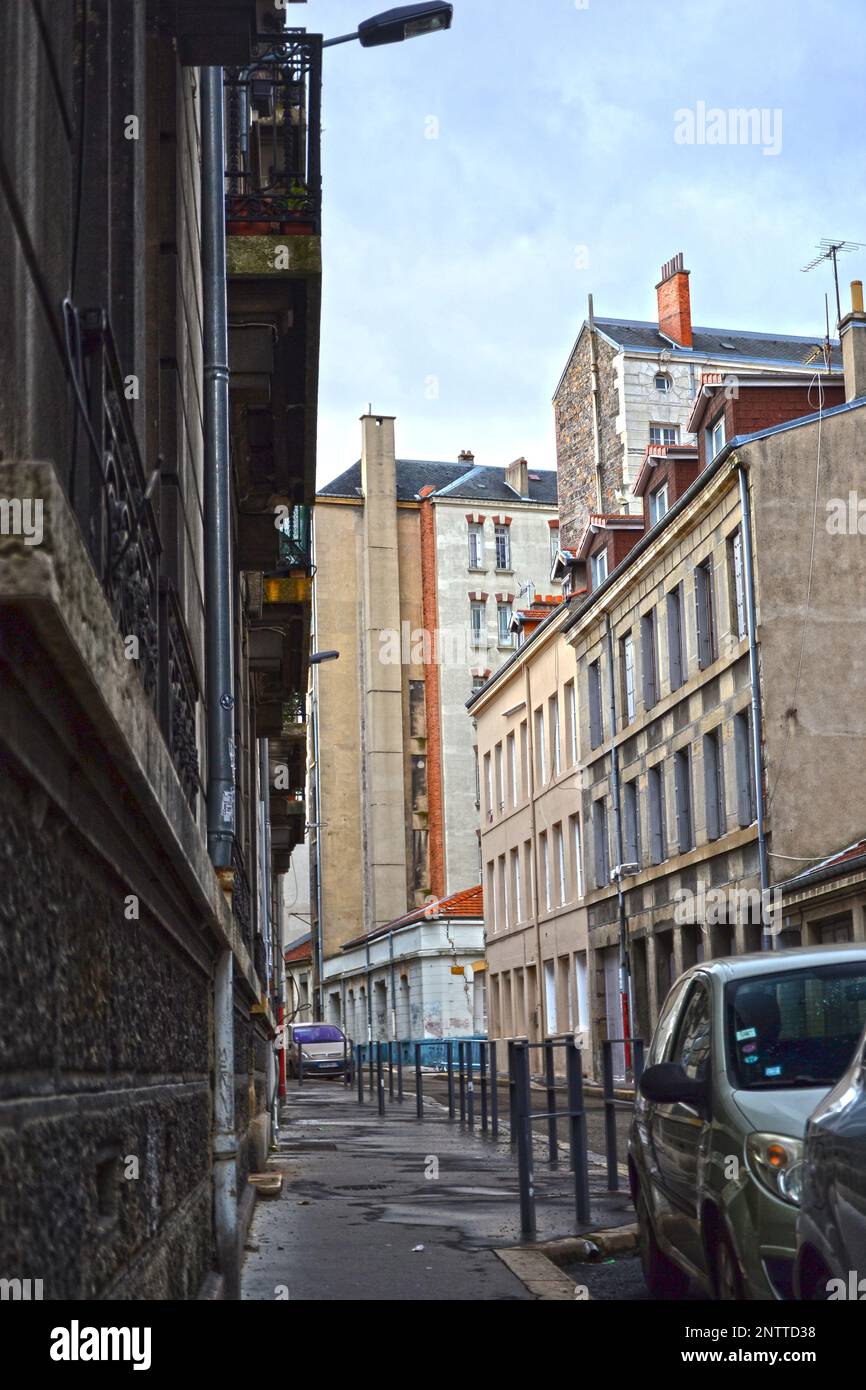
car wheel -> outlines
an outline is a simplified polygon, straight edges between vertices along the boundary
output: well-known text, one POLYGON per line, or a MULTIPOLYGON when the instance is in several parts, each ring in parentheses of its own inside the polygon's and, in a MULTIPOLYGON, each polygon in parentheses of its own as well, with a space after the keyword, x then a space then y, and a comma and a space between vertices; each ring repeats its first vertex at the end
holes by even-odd
POLYGON ((740 1301, 744 1298, 741 1276, 730 1238, 722 1227, 717 1234, 715 1245, 716 1266, 715 1283, 717 1297, 723 1301, 740 1301))
POLYGON ((684 1295, 689 1285, 689 1277, 661 1251, 656 1239, 648 1207, 643 1191, 639 1189, 636 1202, 640 1257, 643 1274, 650 1296, 659 1299, 674 1299, 684 1295))

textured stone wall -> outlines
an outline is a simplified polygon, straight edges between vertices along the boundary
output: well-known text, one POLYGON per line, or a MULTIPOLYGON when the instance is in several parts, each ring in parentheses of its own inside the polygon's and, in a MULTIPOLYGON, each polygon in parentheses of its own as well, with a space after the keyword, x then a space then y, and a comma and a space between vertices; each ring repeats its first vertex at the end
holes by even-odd
MULTIPOLYGON (((590 512, 598 511, 596 492, 589 335, 585 330, 569 363, 554 400, 559 502, 562 546, 568 548, 574 545, 585 526, 590 512)), ((600 453, 603 483, 603 512, 610 513, 624 510, 614 495, 622 485, 622 443, 617 431, 617 419, 620 407, 614 348, 598 335, 597 342, 600 400, 600 453)))
POLYGON ((211 1103, 209 1074, 211 1019, 208 978, 174 947, 144 906, 139 921, 123 919, 123 886, 79 839, 75 827, 51 809, 43 814, 40 796, 4 755, 0 760, 0 883, 0 1058, 0 1269, 6 1277, 42 1278, 49 1299, 194 1297, 212 1263, 209 1144, 211 1103))

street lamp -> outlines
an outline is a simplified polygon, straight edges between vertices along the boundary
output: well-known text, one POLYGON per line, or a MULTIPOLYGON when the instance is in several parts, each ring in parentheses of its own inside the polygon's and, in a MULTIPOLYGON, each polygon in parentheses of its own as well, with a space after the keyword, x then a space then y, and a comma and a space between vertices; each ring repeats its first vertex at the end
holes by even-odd
POLYGON ((316 665, 321 664, 325 662, 339 659, 340 655, 339 651, 329 650, 325 651, 312 653, 310 657, 310 665, 316 665))
POLYGON ((425 2, 393 8, 362 22, 355 33, 324 41, 323 48, 352 41, 357 39, 363 47, 383 46, 451 27, 453 18, 453 5, 436 0, 425 0, 425 2))

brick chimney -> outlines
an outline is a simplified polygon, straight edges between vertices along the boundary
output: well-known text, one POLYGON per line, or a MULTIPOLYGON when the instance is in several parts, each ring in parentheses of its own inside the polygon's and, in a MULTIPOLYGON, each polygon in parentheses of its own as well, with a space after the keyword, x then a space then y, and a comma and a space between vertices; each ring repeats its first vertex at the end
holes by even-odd
POLYGON ((461 450, 458 456, 458 462, 463 463, 470 467, 474 464, 475 454, 468 450, 461 450))
POLYGON ((690 348, 693 342, 692 335, 689 278, 690 272, 683 268, 683 253, 679 252, 662 267, 661 280, 657 285, 658 321, 660 332, 681 346, 690 348))
POLYGON ((506 472, 506 482, 520 497, 527 497, 529 493, 528 484, 529 480, 528 471, 528 461, 522 457, 507 465, 506 472))
POLYGON ((864 310, 863 286, 861 281, 852 281, 851 286, 852 309, 840 323, 840 335, 845 387, 845 397, 847 401, 866 396, 866 314, 864 310))

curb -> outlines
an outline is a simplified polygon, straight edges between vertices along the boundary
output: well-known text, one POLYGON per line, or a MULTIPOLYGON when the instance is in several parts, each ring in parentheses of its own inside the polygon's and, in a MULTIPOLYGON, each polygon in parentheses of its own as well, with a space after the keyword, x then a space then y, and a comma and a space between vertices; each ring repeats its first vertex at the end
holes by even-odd
MULTIPOLYGON (((541 1301, 575 1301, 577 1296, 575 1280, 563 1273, 561 1265, 587 1261, 601 1255, 620 1253, 636 1249, 638 1242, 636 1224, 592 1232, 582 1237, 566 1237, 536 1245, 493 1250, 494 1254, 504 1263, 534 1297, 541 1301)), ((584 1290, 583 1301, 588 1297, 584 1290)))

